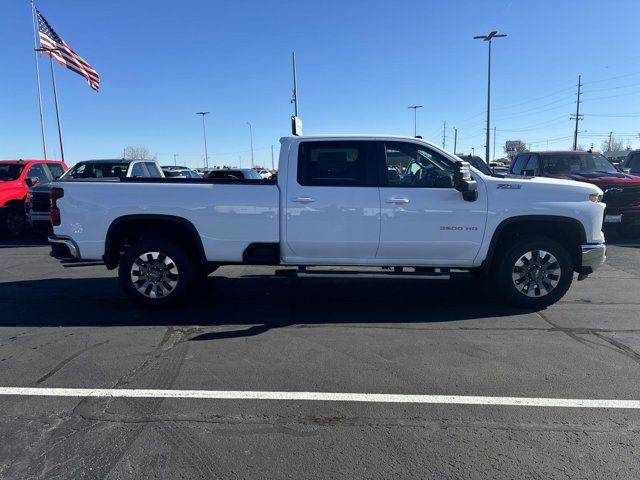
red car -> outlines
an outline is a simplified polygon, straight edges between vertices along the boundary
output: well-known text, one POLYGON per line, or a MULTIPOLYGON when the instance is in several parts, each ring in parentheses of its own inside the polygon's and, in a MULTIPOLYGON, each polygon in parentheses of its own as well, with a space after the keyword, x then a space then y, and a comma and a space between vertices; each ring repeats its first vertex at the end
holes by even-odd
POLYGON ((22 234, 26 226, 24 203, 30 186, 40 183, 47 183, 60 177, 68 168, 63 162, 52 160, 6 160, 0 162, 0 233, 12 237, 16 237, 22 234))
POLYGON ((531 176, 539 176, 580 181, 594 184, 603 190, 604 194, 603 202, 606 203, 604 222, 607 227, 616 225, 625 226, 640 225, 640 176, 628 174, 619 170, 605 157, 601 154, 587 151, 552 151, 547 152, 528 152, 520 153, 513 159, 509 174, 531 176))

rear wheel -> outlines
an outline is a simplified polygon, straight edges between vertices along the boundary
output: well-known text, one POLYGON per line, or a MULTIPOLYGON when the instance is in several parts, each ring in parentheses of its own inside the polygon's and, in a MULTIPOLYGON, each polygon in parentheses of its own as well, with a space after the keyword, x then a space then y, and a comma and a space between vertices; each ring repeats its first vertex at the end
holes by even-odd
POLYGON ((24 212, 19 206, 11 206, 9 207, 5 207, 1 213, 1 226, 0 228, 5 235, 11 238, 16 238, 22 235, 26 228, 26 220, 24 212))
POLYGON ((193 282, 195 269, 189 259, 181 249, 171 242, 160 240, 154 241, 142 241, 131 246, 127 249, 120 262, 119 269, 119 278, 122 288, 128 296, 137 302, 152 306, 159 306, 176 303, 185 299, 193 282))
POLYGON ((498 263, 496 273, 501 292, 510 303, 520 306, 532 308, 543 308, 556 302, 564 296, 570 287, 573 277, 573 267, 571 258, 565 247, 553 240, 545 237, 535 236, 530 236, 519 239, 505 251, 498 263))

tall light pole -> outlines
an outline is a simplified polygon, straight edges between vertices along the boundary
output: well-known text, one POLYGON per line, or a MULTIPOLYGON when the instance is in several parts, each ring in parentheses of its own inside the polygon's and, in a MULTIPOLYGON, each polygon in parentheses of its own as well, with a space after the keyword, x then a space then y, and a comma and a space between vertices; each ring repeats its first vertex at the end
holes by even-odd
POLYGON ((203 131, 204 144, 205 154, 205 164, 204 166, 206 170, 208 167, 208 157, 207 142, 206 131, 205 120, 205 116, 211 112, 206 112, 202 111, 200 112, 196 112, 197 115, 201 115, 202 119, 203 131))
POLYGON ((255 164, 254 159, 254 149, 253 142, 252 125, 250 122, 246 122, 249 127, 250 136, 251 154, 251 160, 252 164, 251 167, 252 169, 255 164))
POLYGON ((417 136, 417 109, 424 107, 421 105, 413 105, 408 107, 409 109, 413 109, 414 111, 414 137, 417 136))
POLYGON ((496 31, 491 31, 488 35, 483 35, 475 36, 474 39, 479 39, 488 42, 488 72, 487 95, 487 106, 486 129, 485 159, 486 163, 489 164, 490 148, 490 96, 491 90, 490 86, 491 84, 491 53, 492 39, 506 37, 506 34, 500 34, 496 31))

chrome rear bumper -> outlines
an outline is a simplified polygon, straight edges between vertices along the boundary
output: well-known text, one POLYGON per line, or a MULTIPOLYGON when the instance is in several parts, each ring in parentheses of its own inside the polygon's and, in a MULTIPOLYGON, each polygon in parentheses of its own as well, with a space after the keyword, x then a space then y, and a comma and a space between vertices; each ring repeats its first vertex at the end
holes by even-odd
POLYGON ((79 249, 73 240, 67 237, 54 235, 48 236, 48 241, 51 247, 51 255, 56 258, 61 259, 68 259, 70 258, 79 260, 80 256, 79 249))

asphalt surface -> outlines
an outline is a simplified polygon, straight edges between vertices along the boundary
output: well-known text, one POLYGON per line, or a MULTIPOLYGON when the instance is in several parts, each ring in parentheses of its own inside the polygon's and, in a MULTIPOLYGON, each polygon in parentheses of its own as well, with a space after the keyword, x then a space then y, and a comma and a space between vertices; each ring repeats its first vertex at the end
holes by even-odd
MULTIPOLYGON (((119 388, 470 395, 640 400, 640 247, 610 246, 608 262, 593 277, 574 284, 563 301, 541 312, 525 311, 502 306, 474 283, 408 280, 290 279, 272 277, 273 268, 225 267, 209 277, 186 307, 168 310, 146 310, 133 306, 121 293, 114 274, 101 266, 63 267, 35 240, 0 243, 0 387, 119 388)), ((264 400, 222 400, 0 396, 0 479, 304 478, 531 479, 574 478, 640 478, 640 410, 433 404, 398 404, 264 400)))

